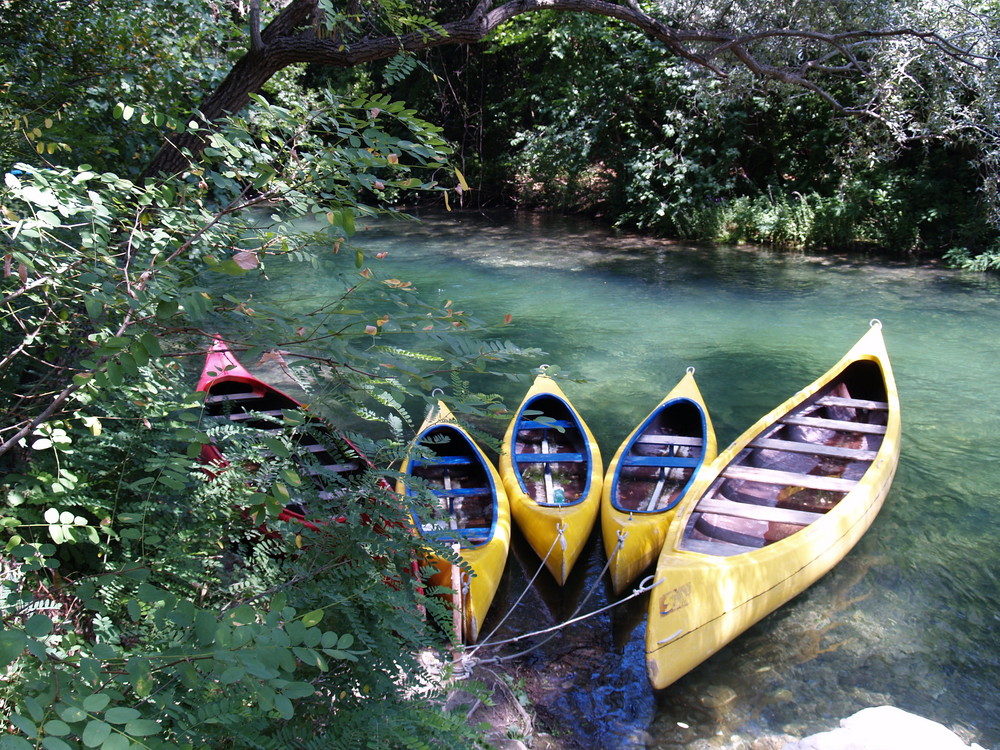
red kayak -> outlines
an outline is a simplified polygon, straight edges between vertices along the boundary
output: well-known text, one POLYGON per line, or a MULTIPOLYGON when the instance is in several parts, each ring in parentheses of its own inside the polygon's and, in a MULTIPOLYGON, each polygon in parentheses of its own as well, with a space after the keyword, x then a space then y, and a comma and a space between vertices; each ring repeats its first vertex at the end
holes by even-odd
MULTIPOLYGON (((321 499, 331 500, 342 485, 331 478, 337 475, 345 477, 363 472, 372 466, 371 462, 358 451, 352 443, 316 416, 309 414, 304 404, 254 376, 240 363, 221 337, 214 336, 196 390, 206 392, 205 413, 212 418, 224 419, 264 433, 282 434, 285 430, 286 413, 299 424, 304 416, 304 427, 293 447, 293 460, 300 475, 312 477, 319 487, 321 499)), ((221 468, 228 464, 219 446, 214 443, 203 445, 199 458, 204 463, 221 468)), ((306 520, 307 510, 300 502, 292 502, 283 509, 278 519, 299 521, 314 529, 315 525, 306 520)))

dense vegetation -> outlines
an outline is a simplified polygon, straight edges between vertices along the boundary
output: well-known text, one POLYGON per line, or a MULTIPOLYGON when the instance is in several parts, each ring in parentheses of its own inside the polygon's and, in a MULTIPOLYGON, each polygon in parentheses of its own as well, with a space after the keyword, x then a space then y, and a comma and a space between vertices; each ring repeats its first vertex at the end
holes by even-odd
MULTIPOLYGON (((950 257, 986 267, 998 258, 983 175, 990 175, 992 121, 983 121, 981 137, 926 137, 910 120, 907 148, 892 149, 909 106, 885 113, 883 139, 832 101, 851 98, 851 80, 834 75, 821 90, 760 68, 773 50, 742 44, 728 29, 705 36, 695 29, 678 36, 631 4, 522 3, 530 11, 558 5, 597 16, 535 14, 499 31, 478 51, 445 43, 481 39, 485 29, 443 25, 456 7, 381 3, 372 10, 299 0, 277 7, 271 25, 254 23, 260 3, 0 1, 0 256, 0 409, 2 576, 0 650, 3 747, 457 747, 481 742, 460 716, 424 710, 444 689, 417 656, 446 645, 435 619, 447 615, 408 572, 415 552, 402 507, 373 469, 336 501, 318 496, 287 460, 295 422, 263 449, 239 430, 206 422, 192 387, 210 334, 219 330, 243 346, 247 363, 277 363, 309 401, 340 424, 363 425, 352 437, 379 468, 397 465, 424 397, 445 386, 454 407, 483 419, 500 409, 493 397, 469 392, 464 374, 527 369, 536 353, 490 338, 498 331, 450 305, 435 308, 356 241, 355 226, 410 200, 492 201, 601 214, 610 220, 683 237, 773 242, 790 246, 875 246, 901 252, 955 248, 950 257), (310 263, 331 280, 328 296, 287 309, 268 295, 290 263, 310 263), (275 41, 292 39, 279 21, 316 16, 310 34, 294 38, 338 70, 291 65, 264 54, 275 41), (717 56, 693 50, 703 39, 747 52, 742 65, 773 86, 721 84, 717 56), (315 530, 276 520, 293 494, 318 518, 345 517, 315 530), (196 461, 201 444, 225 440, 230 467, 213 478, 196 461), (343 40, 378 36, 398 43, 341 59, 343 40), (258 85, 228 72, 259 73, 258 85)), ((983 112, 983 86, 971 82, 961 103, 983 112)), ((954 73, 970 59, 940 46, 954 73)), ((949 77, 931 65, 917 88, 949 77)), ((926 122, 955 103, 942 94, 926 122)), ((893 33, 900 49, 921 36, 893 33)), ((761 23, 774 20, 756 3, 761 23)))
MULTIPOLYGON (((984 152, 968 137, 893 139, 885 124, 839 114, 824 99, 773 85, 737 88, 684 63, 665 49, 642 43, 642 33, 623 24, 612 26, 594 17, 540 15, 493 39, 491 46, 470 51, 449 49, 436 52, 433 69, 449 71, 447 80, 423 92, 423 110, 438 109, 450 140, 461 144, 467 173, 479 177, 479 193, 469 198, 522 207, 592 213, 620 225, 692 240, 763 243, 792 248, 872 251, 895 256, 949 257, 985 269, 1000 253, 983 167, 984 152)), ((984 128, 997 127, 984 112, 984 128)))

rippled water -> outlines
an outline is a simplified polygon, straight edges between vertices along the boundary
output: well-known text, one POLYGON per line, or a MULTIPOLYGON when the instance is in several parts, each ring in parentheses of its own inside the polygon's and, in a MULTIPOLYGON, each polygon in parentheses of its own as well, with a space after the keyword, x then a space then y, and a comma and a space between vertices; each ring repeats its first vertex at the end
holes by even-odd
MULTIPOLYGON (((1000 548, 999 544, 1000 415, 996 398, 1000 359, 1000 283, 995 279, 932 268, 731 248, 698 248, 613 233, 593 224, 535 215, 429 215, 423 224, 379 226, 363 240, 371 252, 389 251, 391 274, 414 282, 425 296, 450 299, 488 322, 514 316, 502 335, 548 352, 545 359, 584 383, 566 383, 567 393, 592 428, 606 457, 692 365, 718 431, 720 450, 760 416, 826 370, 864 333, 871 318, 881 318, 903 405, 902 457, 893 487, 881 514, 860 544, 832 573, 674 685, 657 693, 647 687, 643 659, 645 600, 636 600, 574 626, 526 657, 544 694, 545 721, 556 721, 584 747, 683 747, 701 739, 721 743, 785 732, 800 736, 836 726, 838 719, 869 705, 892 704, 957 728, 986 747, 1000 747, 1000 548)), ((596 534, 567 587, 560 591, 544 572, 500 631, 506 637, 570 617, 584 598, 584 612, 609 603, 602 552, 596 534)), ((523 540, 518 539, 491 619, 494 623, 520 593, 539 563, 523 540)), ((296 297, 320 290, 324 280, 311 271, 295 279, 296 297)), ((487 385, 516 406, 527 386, 497 381, 487 385)))

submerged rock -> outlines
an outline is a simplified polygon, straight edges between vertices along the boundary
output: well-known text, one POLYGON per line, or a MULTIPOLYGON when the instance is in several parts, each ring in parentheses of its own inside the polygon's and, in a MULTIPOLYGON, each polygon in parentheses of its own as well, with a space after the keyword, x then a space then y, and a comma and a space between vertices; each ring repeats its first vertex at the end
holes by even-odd
POLYGON ((840 728, 810 736, 803 739, 785 744, 782 750, 897 750, 902 747, 910 750, 984 750, 977 744, 967 745, 960 737, 943 725, 926 718, 915 715, 891 706, 880 706, 864 709, 841 721, 840 728))

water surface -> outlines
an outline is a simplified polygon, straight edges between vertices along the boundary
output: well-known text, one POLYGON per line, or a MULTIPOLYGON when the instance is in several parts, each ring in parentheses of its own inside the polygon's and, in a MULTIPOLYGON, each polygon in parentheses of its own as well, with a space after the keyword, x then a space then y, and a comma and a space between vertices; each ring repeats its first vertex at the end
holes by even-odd
MULTIPOLYGON (((891 704, 941 722, 988 747, 1000 747, 1000 581, 997 376, 1000 371, 1000 284, 992 278, 909 264, 767 252, 744 248, 695 247, 615 233, 590 223, 537 215, 430 214, 421 225, 377 225, 362 240, 370 253, 387 251, 392 275, 412 281, 428 299, 452 300, 519 344, 546 350, 545 360, 579 381, 563 387, 593 429, 607 461, 622 440, 692 365, 711 412, 721 449, 766 412, 825 371, 864 333, 871 318, 881 319, 903 406, 902 458, 885 507, 864 539, 832 573, 674 685, 655 693, 645 680, 643 649, 645 600, 640 598, 568 629, 522 659, 545 698, 545 717, 586 747, 682 747, 703 739, 731 748, 734 737, 751 738, 786 732, 798 736, 835 727, 839 719, 869 705, 891 704)), ((496 637, 505 637, 556 623, 572 614, 583 599, 586 612, 608 604, 610 591, 599 575, 606 562, 596 534, 567 587, 560 591, 544 571, 496 637)), ((540 563, 517 537, 505 579, 484 633, 506 613, 540 563)), ((288 303, 322 293, 323 279, 311 271, 298 277, 288 303)), ((497 380, 484 385, 516 407, 527 385, 497 380)))

